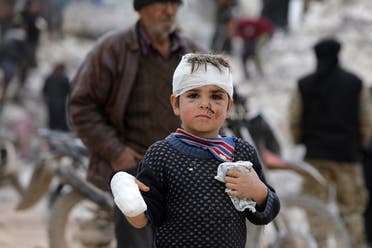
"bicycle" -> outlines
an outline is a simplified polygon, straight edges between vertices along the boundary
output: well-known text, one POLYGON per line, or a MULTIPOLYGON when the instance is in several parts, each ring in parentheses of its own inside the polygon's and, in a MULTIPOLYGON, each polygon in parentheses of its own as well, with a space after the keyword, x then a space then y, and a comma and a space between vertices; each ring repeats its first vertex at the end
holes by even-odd
POLYGON ((347 248, 351 246, 346 227, 338 215, 338 212, 335 196, 335 189, 333 185, 329 184, 323 176, 313 167, 309 164, 303 161, 287 161, 275 154, 280 152, 280 147, 273 130, 261 114, 250 120, 246 118, 247 113, 246 100, 239 95, 235 95, 235 101, 234 112, 231 118, 226 121, 225 134, 232 135, 245 139, 255 146, 257 150, 262 164, 267 172, 277 169, 290 170, 316 181, 329 190, 330 196, 328 205, 313 196, 302 194, 288 194, 278 195, 281 202, 281 211, 274 221, 265 227, 264 230, 254 230, 256 233, 252 247, 343 247, 347 248))

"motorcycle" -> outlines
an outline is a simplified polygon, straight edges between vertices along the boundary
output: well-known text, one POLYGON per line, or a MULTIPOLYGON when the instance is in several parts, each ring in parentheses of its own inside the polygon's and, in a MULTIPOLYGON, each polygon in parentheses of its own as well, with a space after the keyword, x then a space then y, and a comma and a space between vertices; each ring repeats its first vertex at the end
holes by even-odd
POLYGON ((28 186, 24 191, 20 201, 17 206, 17 210, 25 210, 32 207, 46 195, 48 195, 50 210, 50 216, 48 226, 48 233, 49 247, 57 248, 90 247, 113 247, 114 243, 113 218, 114 203, 110 194, 99 189, 90 183, 86 181, 85 177, 87 169, 88 152, 80 140, 71 133, 41 129, 38 132, 38 136, 44 143, 44 148, 40 160, 36 165, 34 169, 28 186))

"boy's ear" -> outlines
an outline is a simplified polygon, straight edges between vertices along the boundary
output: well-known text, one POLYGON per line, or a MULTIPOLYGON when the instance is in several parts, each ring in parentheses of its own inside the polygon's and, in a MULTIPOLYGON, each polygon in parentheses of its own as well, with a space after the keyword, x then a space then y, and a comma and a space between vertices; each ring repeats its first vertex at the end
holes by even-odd
POLYGON ((171 95, 170 98, 170 100, 174 114, 177 116, 179 116, 179 102, 176 96, 175 95, 171 95))
POLYGON ((234 104, 234 100, 233 99, 229 99, 229 103, 227 109, 227 113, 226 117, 230 117, 230 113, 234 104))

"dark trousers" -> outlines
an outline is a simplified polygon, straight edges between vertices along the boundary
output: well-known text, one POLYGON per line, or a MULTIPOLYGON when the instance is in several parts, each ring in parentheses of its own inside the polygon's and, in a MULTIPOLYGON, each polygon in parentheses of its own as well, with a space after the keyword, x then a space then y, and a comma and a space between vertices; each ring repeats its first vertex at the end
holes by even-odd
POLYGON ((367 191, 368 189, 368 201, 364 215, 365 226, 366 234, 366 239, 369 245, 372 245, 372 156, 365 156, 363 163, 364 175, 367 191))
POLYGON ((117 244, 117 248, 152 248, 153 231, 150 225, 140 229, 134 228, 126 219, 122 212, 115 206, 114 216, 115 226, 115 233, 117 244))

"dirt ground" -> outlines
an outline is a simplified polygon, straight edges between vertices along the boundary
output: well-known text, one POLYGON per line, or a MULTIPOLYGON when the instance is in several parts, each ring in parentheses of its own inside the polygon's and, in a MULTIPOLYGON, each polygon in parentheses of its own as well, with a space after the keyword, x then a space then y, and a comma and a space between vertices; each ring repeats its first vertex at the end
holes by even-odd
POLYGON ((0 220, 0 248, 48 248, 47 239, 47 229, 48 215, 47 207, 44 201, 40 202, 31 209, 23 211, 16 211, 16 207, 19 200, 20 199, 15 191, 9 187, 0 187, 0 211, 1 215, 0 220))

